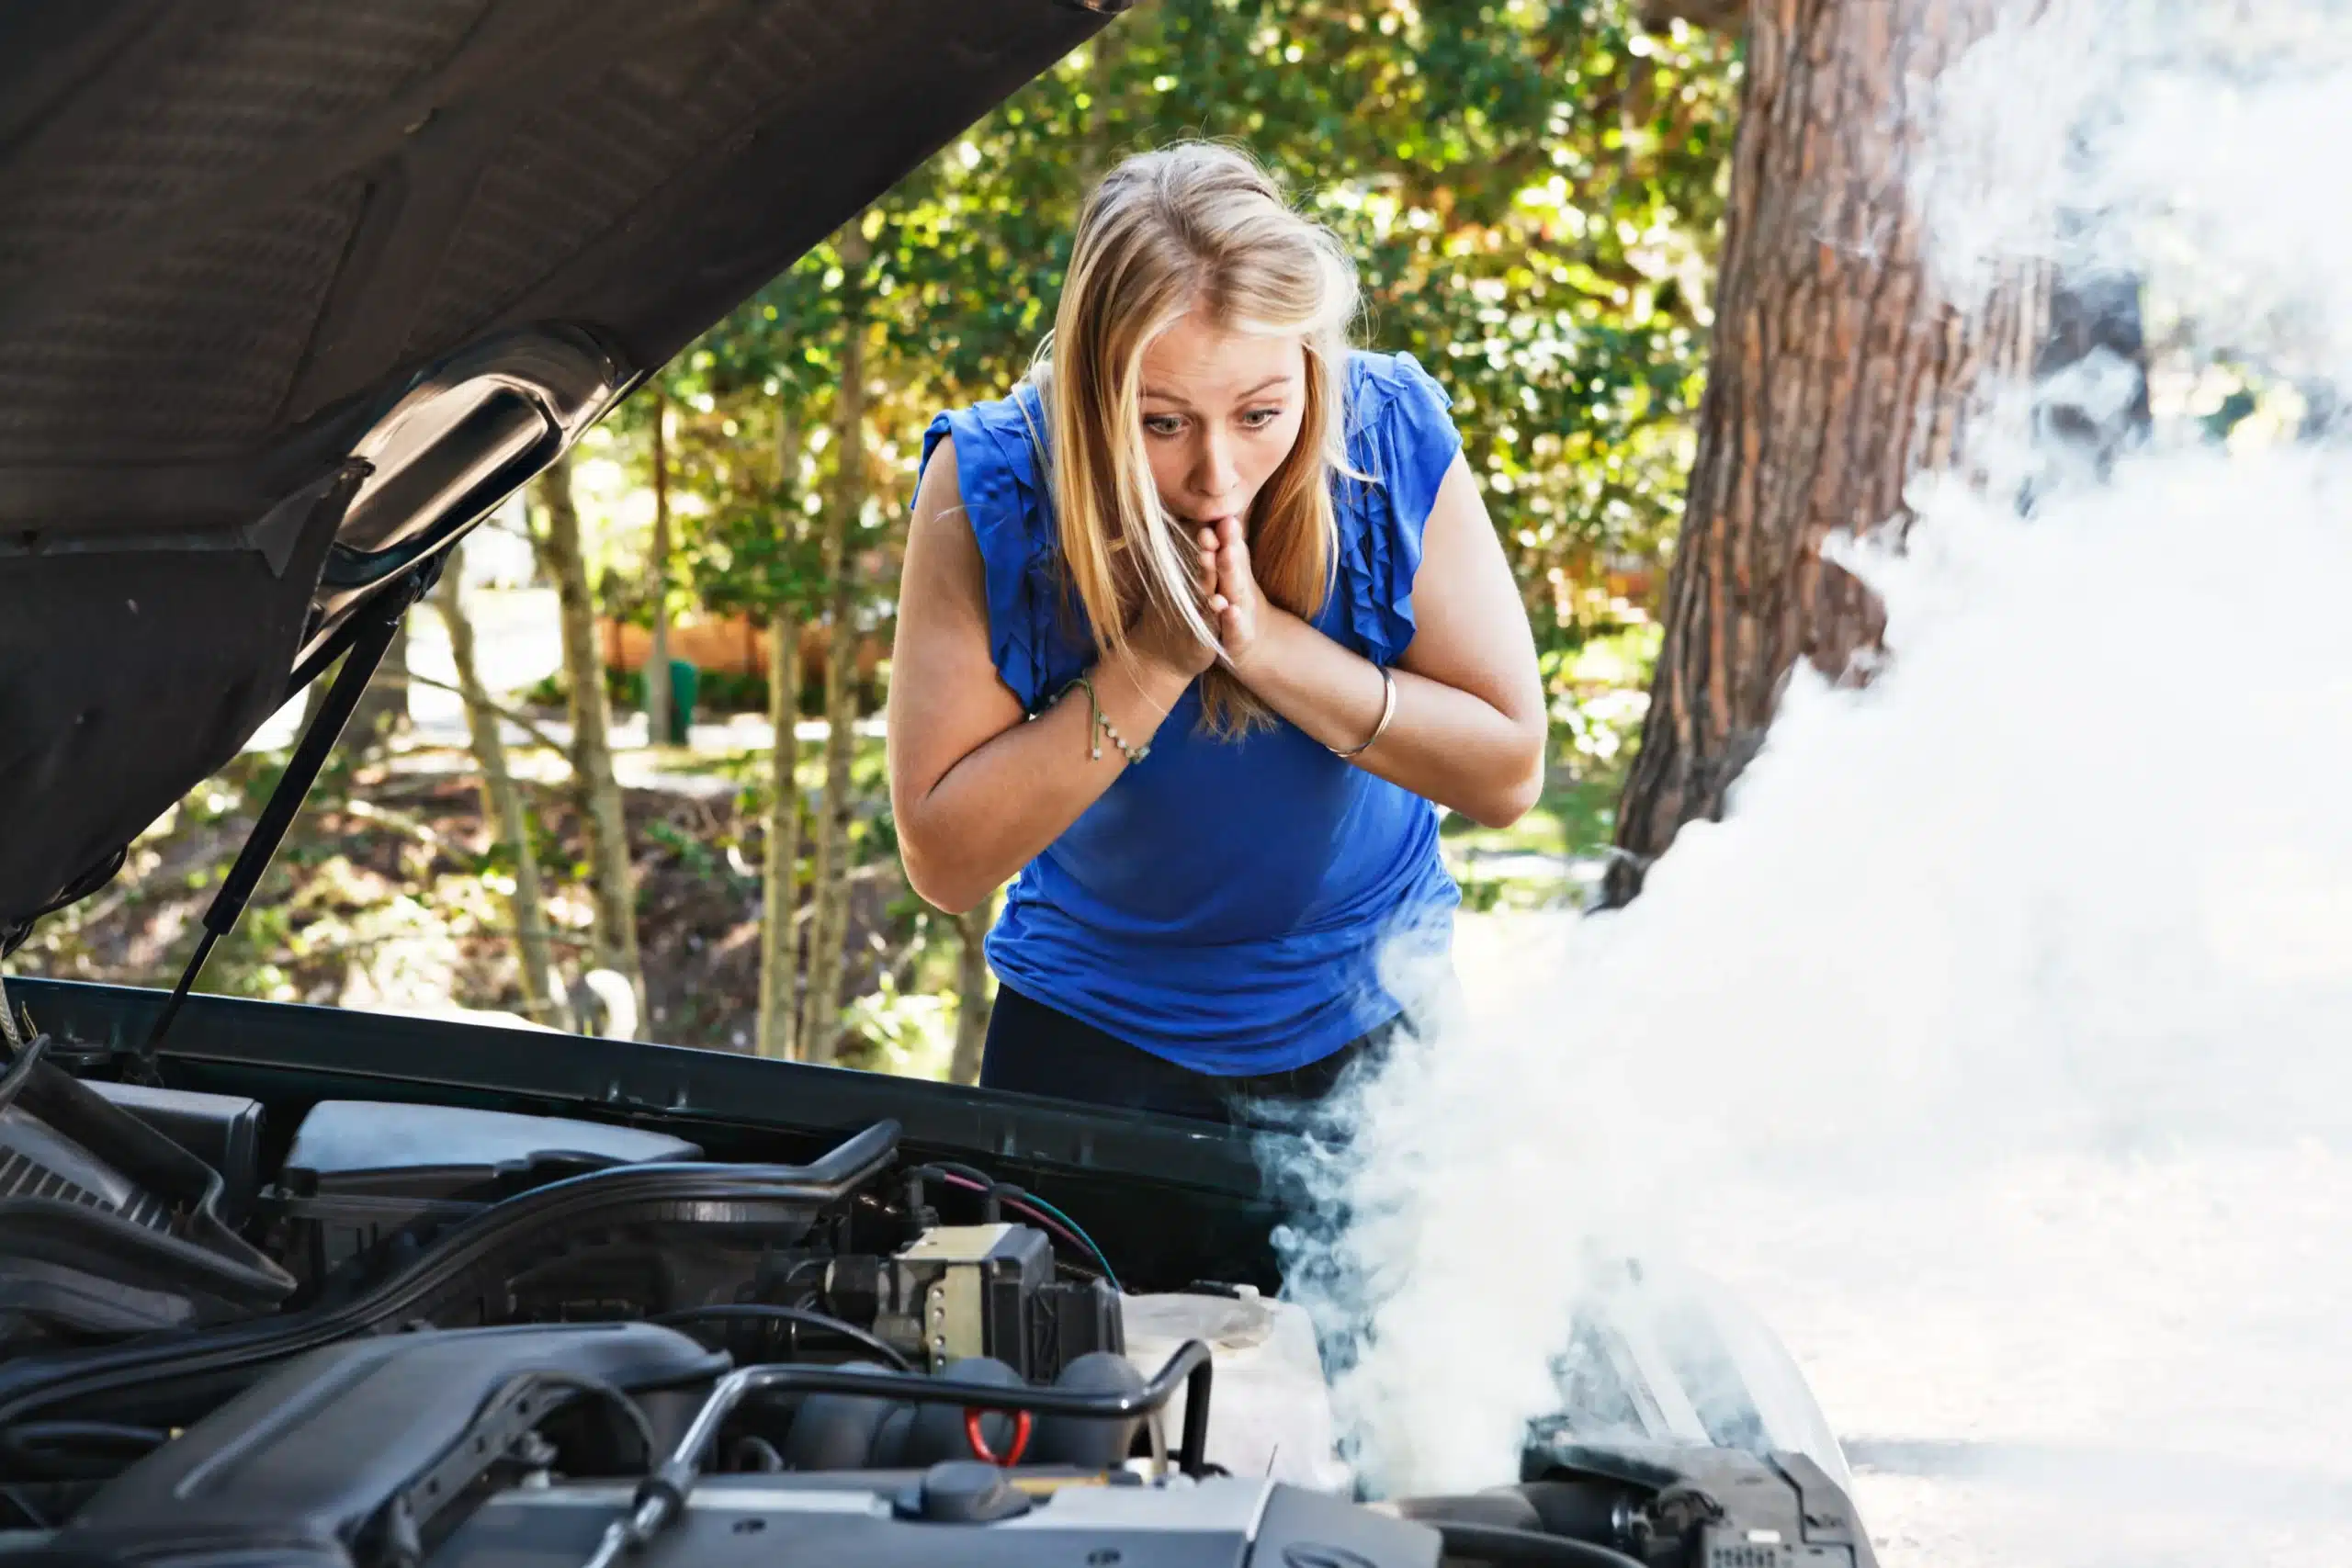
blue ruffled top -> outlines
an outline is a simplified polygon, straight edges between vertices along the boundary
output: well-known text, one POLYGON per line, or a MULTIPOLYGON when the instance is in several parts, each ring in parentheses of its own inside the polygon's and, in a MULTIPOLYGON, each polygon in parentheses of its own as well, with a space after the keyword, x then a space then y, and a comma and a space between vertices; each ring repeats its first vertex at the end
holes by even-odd
MULTIPOLYGON (((1020 992, 1171 1062, 1222 1077, 1284 1071, 1316 1061, 1396 1016, 1399 1004, 1380 980, 1380 956, 1391 934, 1442 941, 1460 896, 1439 858, 1437 809, 1425 800, 1343 761, 1287 722, 1235 740, 1204 732, 1196 686, 1187 692, 1153 739, 1150 750, 1017 876, 986 950, 999 979, 1020 992)), ((1408 355, 1354 354, 1348 364, 1346 421, 1350 465, 1365 479, 1334 475, 1338 576, 1315 625, 1328 636, 1385 667, 1401 658, 1415 633, 1411 594, 1429 511, 1460 444, 1443 389, 1408 355)), ((1095 657, 1082 609, 1062 587, 1045 453, 1046 418, 1035 388, 1025 383, 1010 398, 938 415, 924 435, 922 460, 952 434, 962 495, 984 564, 991 655, 998 673, 1032 715, 1048 705, 1095 657)))

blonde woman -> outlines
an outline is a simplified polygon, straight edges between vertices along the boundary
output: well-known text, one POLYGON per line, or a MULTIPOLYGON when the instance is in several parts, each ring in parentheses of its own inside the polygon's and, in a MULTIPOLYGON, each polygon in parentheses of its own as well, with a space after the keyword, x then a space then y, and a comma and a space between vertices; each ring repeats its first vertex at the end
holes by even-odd
POLYGON ((1006 399, 941 415, 927 432, 903 574, 888 713, 891 796, 909 879, 935 906, 961 912, 1012 883, 987 953, 1001 984, 981 1068, 985 1086, 1166 1113, 1223 1119, 1256 1100, 1313 1100, 1400 1021, 1379 960, 1395 932, 1444 936, 1459 897, 1439 857, 1437 805, 1495 826, 1521 817, 1541 789, 1546 717, 1529 623, 1437 384, 1412 358, 1351 352, 1346 334, 1359 306, 1353 270, 1331 234, 1293 210, 1252 161, 1222 146, 1186 144, 1130 158, 1102 180, 1080 216, 1049 355, 1006 399))

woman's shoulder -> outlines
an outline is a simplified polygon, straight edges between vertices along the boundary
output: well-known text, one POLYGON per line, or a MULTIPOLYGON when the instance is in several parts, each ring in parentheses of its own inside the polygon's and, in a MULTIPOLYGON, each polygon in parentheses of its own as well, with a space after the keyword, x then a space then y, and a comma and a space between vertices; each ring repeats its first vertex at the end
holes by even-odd
POLYGON ((993 534, 1022 540, 1034 530, 1046 492, 1045 418, 1034 387, 1024 381, 1005 396, 942 411, 933 419, 923 436, 920 463, 927 470, 942 442, 950 443, 961 500, 986 547, 993 534))
POLYGON ((1360 427, 1382 417, 1401 414, 1411 416, 1432 412, 1443 413, 1452 407, 1452 398, 1440 381, 1408 351, 1390 353, 1360 349, 1351 352, 1346 371, 1351 427, 1360 427))
POLYGON ((1033 476, 1041 469, 1045 437, 1044 412, 1034 385, 1024 380, 1001 398, 984 400, 944 410, 935 414, 925 433, 921 458, 926 463, 942 440, 953 440, 958 471, 968 474, 976 466, 1012 466, 1033 476))
POLYGON ((1350 355, 1346 447, 1354 477, 1334 480, 1340 536, 1339 615, 1361 652, 1385 666, 1400 657, 1415 633, 1410 591, 1421 559, 1423 533, 1435 498, 1463 444, 1449 412, 1452 400, 1439 382, 1408 353, 1383 354, 1365 351, 1350 355))
POLYGON ((993 661, 1008 685, 1032 711, 1077 668, 1069 637, 1057 617, 1054 565, 1056 544, 1046 462, 1045 414, 1033 384, 1023 381, 1005 396, 941 412, 925 432, 922 457, 926 471, 943 441, 949 443, 957 487, 956 501, 970 528, 981 564, 993 661))
POLYGON ((1348 368, 1346 427, 1350 461, 1363 477, 1384 486, 1404 490, 1414 522, 1419 521, 1443 472, 1461 447, 1461 439, 1451 414, 1453 400, 1442 385, 1408 352, 1356 351, 1351 355, 1348 368))

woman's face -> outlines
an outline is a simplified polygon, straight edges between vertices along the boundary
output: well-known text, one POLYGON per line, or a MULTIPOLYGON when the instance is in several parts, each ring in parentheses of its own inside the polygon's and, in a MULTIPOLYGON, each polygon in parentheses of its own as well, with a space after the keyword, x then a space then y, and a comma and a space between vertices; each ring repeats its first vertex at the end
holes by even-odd
POLYGON ((1293 449, 1300 435, 1306 400, 1305 350, 1300 339, 1238 334, 1216 326, 1203 311, 1186 313, 1148 348, 1143 359, 1141 403, 1144 440, 1161 502, 1177 519, 1198 527, 1215 526, 1228 517, 1247 522, 1255 496, 1293 449))

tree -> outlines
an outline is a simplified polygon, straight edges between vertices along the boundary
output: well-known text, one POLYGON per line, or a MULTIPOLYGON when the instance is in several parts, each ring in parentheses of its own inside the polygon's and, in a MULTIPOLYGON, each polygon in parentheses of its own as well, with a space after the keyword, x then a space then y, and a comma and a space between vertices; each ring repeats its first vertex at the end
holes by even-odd
POLYGON ((652 540, 648 561, 648 583, 651 617, 650 653, 643 671, 649 746, 669 745, 674 735, 670 666, 670 561, 673 542, 670 495, 669 429, 671 415, 670 400, 657 383, 650 418, 650 468, 654 506, 652 540))
POLYGON ((586 828, 595 911, 591 953, 594 966, 618 976, 634 999, 638 1021, 649 1018, 637 926, 635 892, 626 815, 613 761, 603 663, 595 629, 595 613, 572 488, 571 457, 567 453, 534 481, 547 524, 538 540, 548 573, 556 582, 560 608, 561 641, 573 738, 571 761, 575 807, 586 828))
POLYGON ((838 385, 839 285, 830 245, 780 276, 701 338, 662 373, 661 385, 675 418, 673 483, 704 503, 678 520, 685 583, 703 608, 763 624, 769 636, 768 697, 774 741, 766 780, 762 878, 759 1001, 752 1045, 761 1055, 797 1056, 802 1001, 801 795, 797 779, 802 632, 829 597, 806 502, 812 492, 812 448, 835 445, 806 439, 838 385))
POLYGON ((831 585, 825 687, 825 786, 816 826, 815 914, 810 941, 808 987, 800 1032, 801 1054, 808 1061, 829 1063, 835 1057, 849 907, 849 795, 854 749, 854 672, 858 571, 849 540, 867 501, 866 390, 868 321, 863 305, 868 282, 863 275, 874 255, 862 214, 837 235, 834 246, 843 271, 840 379, 834 405, 835 475, 825 535, 823 576, 831 585))
POLYGON ((515 931, 526 1015, 537 1022, 568 1030, 571 1020, 555 959, 539 869, 522 795, 512 773, 500 728, 500 716, 480 680, 475 655, 474 629, 461 602, 460 573, 452 565, 435 590, 435 606, 448 631, 455 670, 481 778, 481 812, 495 851, 510 862, 514 886, 508 901, 515 931))
MULTIPOLYGON (((802 621, 797 594, 780 588, 768 595, 770 719, 773 737, 763 880, 762 951, 756 1048, 760 1055, 788 1058, 797 1055, 799 944, 797 939, 798 863, 801 835, 800 794, 797 782, 799 695, 799 644, 802 621)), ((800 424, 791 412, 779 411, 777 518, 787 530, 777 542, 787 550, 799 543, 797 495, 801 453, 800 424)))
POLYGON ((1662 644, 1638 756, 1624 791, 1604 902, 1625 902, 1685 821, 1720 818, 1728 787, 1758 750, 1785 680, 1800 658, 1836 680, 1861 679, 1883 629, 1883 613, 1864 586, 1820 554, 1831 534, 1906 525, 1903 487, 1917 471, 1946 467, 1961 453, 1979 389, 2028 369, 2046 332, 2047 289, 2007 287, 1983 310, 1955 308, 1930 286, 1904 181, 1916 158, 1921 88, 1995 20, 1996 0, 1755 0, 1748 7, 1747 76, 1735 147, 1711 356, 1683 520, 1668 578, 1662 644))

